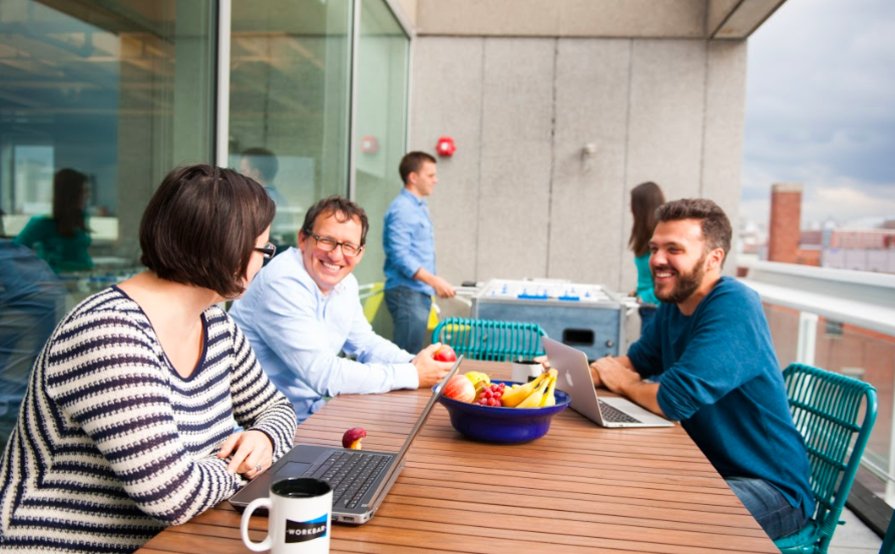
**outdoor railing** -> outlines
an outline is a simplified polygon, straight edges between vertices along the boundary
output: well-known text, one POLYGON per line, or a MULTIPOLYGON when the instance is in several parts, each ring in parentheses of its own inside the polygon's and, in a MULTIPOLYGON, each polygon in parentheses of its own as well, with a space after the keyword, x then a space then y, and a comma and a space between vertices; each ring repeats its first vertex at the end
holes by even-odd
POLYGON ((766 262, 739 265, 748 267, 748 274, 741 281, 758 292, 763 302, 781 366, 797 362, 852 376, 873 384, 879 392, 879 415, 867 449, 862 459, 862 467, 883 482, 885 501, 895 505, 895 412, 893 408, 893 385, 895 381, 895 275, 766 262))

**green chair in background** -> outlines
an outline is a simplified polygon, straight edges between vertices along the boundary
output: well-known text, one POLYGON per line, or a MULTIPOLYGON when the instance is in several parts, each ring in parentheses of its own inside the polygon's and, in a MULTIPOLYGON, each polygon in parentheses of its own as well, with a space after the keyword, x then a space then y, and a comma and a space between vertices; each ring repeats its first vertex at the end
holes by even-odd
POLYGON ((372 324, 384 300, 384 282, 377 282, 359 286, 359 298, 362 303, 364 315, 368 322, 372 324))
POLYGON ((826 553, 851 487, 877 415, 877 394, 873 386, 855 379, 800 364, 792 364, 783 371, 788 397, 795 424, 805 440, 811 469, 810 482, 817 504, 815 515, 799 533, 775 541, 776 546, 785 554, 798 553, 826 553))
POLYGON ((511 361, 519 359, 528 359, 545 354, 539 338, 547 335, 538 324, 462 318, 448 318, 437 325, 432 334, 432 343, 440 342, 451 346, 456 352, 474 360, 501 361, 511 361))

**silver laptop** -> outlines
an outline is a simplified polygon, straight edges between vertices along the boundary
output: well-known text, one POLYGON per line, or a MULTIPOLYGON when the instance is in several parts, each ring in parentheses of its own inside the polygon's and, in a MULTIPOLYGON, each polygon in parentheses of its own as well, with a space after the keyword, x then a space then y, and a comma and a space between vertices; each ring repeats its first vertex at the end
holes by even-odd
POLYGON ((256 498, 268 496, 271 483, 287 477, 311 477, 324 480, 333 487, 333 498, 332 521, 354 524, 363 524, 370 520, 389 491, 404 465, 407 452, 426 421, 444 385, 458 370, 463 359, 462 354, 456 361, 452 369, 433 393, 401 448, 397 453, 382 452, 304 445, 295 446, 275 464, 231 497, 228 501, 240 512, 256 498))
POLYGON ((571 408, 601 426, 610 428, 633 427, 658 427, 673 426, 673 423, 641 407, 626 399, 618 397, 599 398, 593 383, 586 354, 555 340, 543 337, 541 339, 551 366, 558 371, 556 388, 568 393, 571 398, 571 408))

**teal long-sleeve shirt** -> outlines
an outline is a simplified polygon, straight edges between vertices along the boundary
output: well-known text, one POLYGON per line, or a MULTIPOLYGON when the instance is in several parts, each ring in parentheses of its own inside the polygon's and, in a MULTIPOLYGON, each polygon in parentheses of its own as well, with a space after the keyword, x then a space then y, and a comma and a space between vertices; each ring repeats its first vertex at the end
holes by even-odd
POLYGON ((662 374, 657 400, 666 417, 680 421, 684 428, 723 477, 763 478, 780 491, 792 506, 801 508, 806 517, 813 513, 814 503, 808 480, 810 472, 805 446, 801 435, 793 424, 783 380, 759 297, 754 291, 732 278, 723 276, 690 316, 683 315, 675 304, 662 304, 652 325, 646 327, 640 339, 629 348, 628 356, 635 369, 643 376, 662 374))
POLYGON ((39 257, 48 263, 55 272, 84 270, 95 267, 88 251, 91 244, 91 236, 83 230, 76 230, 72 238, 59 235, 56 230, 56 222, 52 217, 42 216, 36 216, 31 218, 23 229, 13 241, 19 244, 34 249, 39 257))
POLYGON ((638 277, 636 292, 636 296, 640 298, 641 302, 659 305, 660 303, 654 292, 654 285, 649 265, 650 255, 649 252, 641 256, 635 256, 635 265, 637 269, 638 277))

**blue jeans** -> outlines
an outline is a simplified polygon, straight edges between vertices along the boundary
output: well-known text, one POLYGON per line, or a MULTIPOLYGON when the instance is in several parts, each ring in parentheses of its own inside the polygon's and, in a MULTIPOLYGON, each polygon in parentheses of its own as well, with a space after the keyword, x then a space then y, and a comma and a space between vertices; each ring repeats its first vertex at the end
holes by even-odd
POLYGON ((394 330, 393 337, 393 342, 401 348, 411 353, 416 354, 422 349, 426 339, 428 320, 431 307, 431 299, 429 295, 415 291, 403 286, 385 290, 385 300, 393 321, 394 330))
POLYGON ((782 494, 774 487, 766 481, 761 479, 737 477, 726 478, 726 482, 766 533, 773 541, 799 531, 805 524, 807 520, 801 509, 792 507, 782 494))

